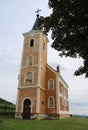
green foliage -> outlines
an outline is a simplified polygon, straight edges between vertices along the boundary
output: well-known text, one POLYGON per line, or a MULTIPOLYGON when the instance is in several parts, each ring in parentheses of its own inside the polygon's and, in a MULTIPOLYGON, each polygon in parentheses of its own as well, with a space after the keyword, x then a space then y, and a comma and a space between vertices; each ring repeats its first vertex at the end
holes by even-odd
POLYGON ((45 18, 44 17, 40 17, 40 23, 41 27, 43 27, 46 33, 50 30, 52 31, 51 37, 53 40, 52 47, 59 51, 59 55, 62 56, 69 56, 74 58, 79 57, 80 57, 84 60, 83 65, 84 66, 79 67, 77 71, 76 70, 75 75, 78 75, 85 74, 85 77, 88 77, 88 1, 86 0, 49 0, 49 6, 52 10, 52 14, 49 16, 45 18))
POLYGON ((15 105, 13 104, 12 103, 0 98, 0 113, 4 114, 7 113, 11 113, 15 112, 15 105))
POLYGON ((68 119, 54 120, 39 120, 41 121, 35 120, 23 120, 7 119, 3 119, 3 120, 0 124, 0 130, 87 130, 88 128, 88 119, 80 118, 66 118, 68 119))

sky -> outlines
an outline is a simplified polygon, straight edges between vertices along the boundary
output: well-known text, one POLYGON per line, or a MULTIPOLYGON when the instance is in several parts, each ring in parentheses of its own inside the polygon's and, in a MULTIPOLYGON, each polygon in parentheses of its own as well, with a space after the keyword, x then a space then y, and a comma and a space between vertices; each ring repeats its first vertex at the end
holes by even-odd
MULTIPOLYGON (((31 0, 33 1, 27 0, 0 0, 0 97, 5 99, 11 102, 16 103, 17 92, 18 84, 18 77, 20 69, 21 60, 23 45, 24 38, 22 34, 31 30, 35 21, 36 17, 35 11, 38 9, 41 9, 40 15, 45 17, 49 15, 50 14, 52 10, 49 9, 48 4, 48 0, 31 0)), ((74 72, 78 67, 82 65, 82 59, 80 58, 75 59, 71 58, 67 58, 63 57, 64 58, 59 57, 57 51, 51 48, 51 45, 52 41, 49 33, 48 37, 49 41, 48 46, 48 64, 54 68, 54 70, 59 63, 60 69, 60 73, 68 85, 69 87, 69 97, 70 113, 73 114, 83 114, 88 115, 88 78, 85 78, 84 75, 80 76, 74 76, 74 72)))

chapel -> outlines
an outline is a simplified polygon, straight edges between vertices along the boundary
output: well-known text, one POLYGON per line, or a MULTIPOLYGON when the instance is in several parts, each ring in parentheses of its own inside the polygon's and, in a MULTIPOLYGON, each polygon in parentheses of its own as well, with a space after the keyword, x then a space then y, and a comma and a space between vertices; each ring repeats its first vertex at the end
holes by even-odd
POLYGON ((56 70, 51 66, 47 64, 47 49, 48 39, 46 35, 43 30, 42 31, 39 27, 38 20, 39 22, 39 14, 37 14, 35 22, 31 30, 30 31, 23 34, 24 38, 24 42, 22 55, 21 62, 20 71, 18 81, 17 98, 16 107, 15 118, 20 119, 38 119, 36 120, 45 119, 59 119, 67 117, 69 117, 69 105, 68 92, 68 88, 69 88, 67 84, 63 78, 60 73, 59 67, 57 64, 56 70))

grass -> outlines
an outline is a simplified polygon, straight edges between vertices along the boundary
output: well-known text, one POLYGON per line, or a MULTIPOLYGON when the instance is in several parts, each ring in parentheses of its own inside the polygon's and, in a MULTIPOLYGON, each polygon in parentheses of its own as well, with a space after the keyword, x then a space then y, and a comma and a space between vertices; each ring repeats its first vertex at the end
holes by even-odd
POLYGON ((85 118, 72 117, 70 118, 58 120, 19 120, 8 118, 10 119, 4 118, 0 118, 0 130, 88 130, 88 117, 87 119, 85 118))

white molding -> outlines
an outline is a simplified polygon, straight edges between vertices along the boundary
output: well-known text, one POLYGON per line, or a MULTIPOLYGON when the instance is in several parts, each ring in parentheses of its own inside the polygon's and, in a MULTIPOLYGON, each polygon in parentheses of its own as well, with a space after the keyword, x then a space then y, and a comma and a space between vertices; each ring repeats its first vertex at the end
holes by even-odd
POLYGON ((22 66, 21 69, 27 68, 30 67, 30 68, 34 67, 38 67, 38 64, 33 65, 29 66, 25 65, 27 66, 22 66))
POLYGON ((69 88, 69 87, 65 81, 60 74, 60 72, 58 75, 59 81, 63 84, 65 88, 69 88))
POLYGON ((21 107, 21 112, 23 112, 24 102, 27 98, 28 99, 31 101, 31 107, 30 105, 31 109, 31 113, 32 111, 32 106, 33 102, 32 104, 32 99, 28 97, 26 97, 22 100, 21 107))
POLYGON ((52 71, 52 72, 56 74, 56 72, 52 67, 47 64, 46 67, 52 71))
POLYGON ((40 33, 39 38, 40 38, 39 43, 39 49, 38 53, 39 51, 38 56, 38 82, 37 93, 37 97, 36 108, 36 112, 39 113, 40 109, 40 83, 41 71, 40 73, 41 65, 41 49, 42 37, 42 33, 40 33))
POLYGON ((36 36, 34 35, 38 34, 42 32, 43 34, 43 31, 41 30, 31 30, 31 31, 24 33, 23 32, 23 36, 26 36, 24 37, 29 36, 36 36))
POLYGON ((19 97, 19 89, 17 89, 17 94, 16 105, 16 112, 18 112, 18 107, 19 103, 18 105, 19 97))
POLYGON ((41 69, 45 71, 47 70, 45 68, 41 66, 41 69))
MULTIPOLYGON (((39 86, 37 85, 30 85, 32 86, 28 85, 30 86, 21 86, 17 89, 28 89, 35 88, 39 88, 39 86)), ((40 86, 40 90, 41 89, 44 91, 46 91, 46 89, 40 86)))
POLYGON ((58 114, 60 110, 60 103, 59 90, 59 85, 58 76, 58 72, 56 75, 56 110, 58 114))
POLYGON ((26 89, 33 88, 37 88, 37 85, 33 85, 31 84, 30 86, 30 84, 27 86, 20 86, 19 89, 26 89))
POLYGON ((54 96, 49 96, 48 99, 48 108, 55 108, 55 100, 54 96), (49 107, 49 98, 52 98, 53 100, 53 107, 49 107))
POLYGON ((70 114, 69 111, 60 111, 59 114, 70 114))
POLYGON ((40 86, 40 90, 41 89, 44 91, 46 91, 46 89, 40 86))
POLYGON ((27 84, 25 85, 29 84, 29 85, 34 83, 34 72, 32 71, 27 71, 24 75, 24 84, 27 84), (32 83, 27 83, 25 82, 26 78, 26 76, 28 72, 31 72, 32 74, 32 83))
POLYGON ((42 41, 42 33, 40 33, 39 39, 40 37, 39 44, 39 49, 38 53, 39 51, 38 56, 38 86, 40 86, 40 78, 41 74, 40 76, 41 72, 40 74, 41 64, 41 47, 42 43, 41 45, 42 41))
POLYGON ((24 51, 25 42, 25 38, 24 37, 23 46, 22 53, 20 66, 20 70, 19 74, 18 83, 17 95, 16 108, 16 112, 18 112, 19 99, 19 93, 20 89, 19 91, 20 85, 20 80, 21 82, 20 78, 21 79, 20 77, 22 69, 22 64, 24 51))
POLYGON ((54 81, 51 77, 48 81, 48 90, 55 90, 55 85, 54 81), (53 82, 53 87, 54 88, 50 89, 50 80, 52 80, 53 82))
POLYGON ((39 113, 40 109, 40 87, 38 87, 37 90, 37 96, 36 109, 36 113, 39 113))
POLYGON ((18 87, 19 89, 20 83, 21 79, 20 81, 21 77, 21 75, 20 77, 22 70, 22 64, 24 51, 25 41, 25 40, 24 38, 23 47, 21 59, 20 69, 19 76, 18 87))

